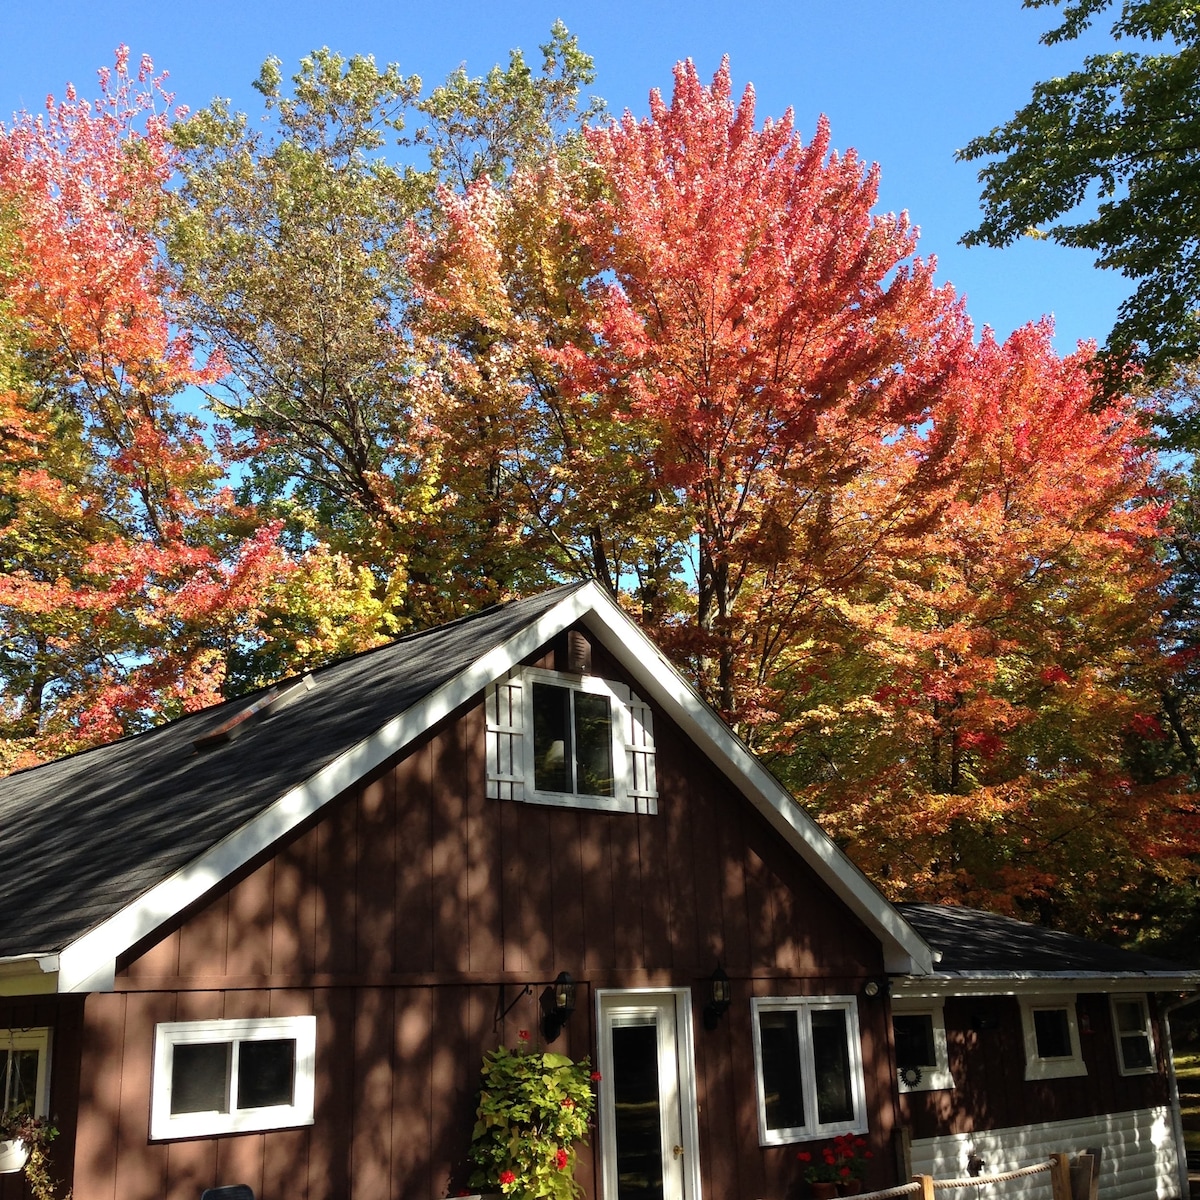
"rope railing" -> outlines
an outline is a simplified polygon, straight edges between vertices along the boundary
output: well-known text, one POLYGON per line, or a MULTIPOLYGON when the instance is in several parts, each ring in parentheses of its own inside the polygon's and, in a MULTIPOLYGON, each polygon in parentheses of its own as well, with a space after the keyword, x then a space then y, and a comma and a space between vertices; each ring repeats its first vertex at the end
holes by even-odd
MULTIPOLYGON (((933 1192, 989 1186, 1041 1174, 1049 1174, 1054 1200, 1068 1200, 1071 1195, 1071 1169, 1069 1156, 1065 1154, 1054 1154, 1045 1162, 1004 1172, 963 1178, 937 1180, 927 1175, 914 1176, 912 1182, 883 1190, 860 1194, 858 1200, 892 1200, 901 1197, 919 1195, 924 1200, 932 1200, 933 1192)), ((1092 1156, 1081 1153, 1078 1163, 1094 1180, 1092 1156)))
POLYGON ((1045 1163, 1006 1172, 973 1177, 947 1180, 933 1180, 933 1190, 945 1190, 1005 1182, 1018 1178, 1043 1173, 1049 1173, 1052 1169, 1053 1163, 1049 1160, 1045 1163))

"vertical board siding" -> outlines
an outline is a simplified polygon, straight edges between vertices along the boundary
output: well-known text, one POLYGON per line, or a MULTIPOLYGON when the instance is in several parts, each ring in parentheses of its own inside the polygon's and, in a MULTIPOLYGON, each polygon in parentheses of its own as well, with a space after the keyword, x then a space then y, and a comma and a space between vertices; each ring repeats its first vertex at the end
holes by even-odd
MULTIPOLYGON (((483 699, 452 715, 396 761, 384 765, 221 890, 123 963, 115 996, 102 997, 88 1020, 106 1049, 93 1052, 95 1071, 116 1052, 137 1080, 89 1084, 108 1124, 79 1129, 90 1181, 77 1199, 134 1200, 143 1195, 193 1200, 205 1186, 248 1182, 262 1200, 432 1200, 467 1188, 467 1152, 483 1051, 539 1031, 539 992, 563 969, 580 981, 576 1013, 553 1048, 577 1058, 594 1053, 594 988, 684 985, 692 988, 703 1185, 711 1197, 786 1195, 800 1184, 793 1148, 759 1148, 749 1006, 751 994, 856 993, 865 978, 883 973, 879 944, 661 713, 654 713, 658 789, 657 814, 623 814, 536 805, 489 798, 483 699), (148 1057, 155 1020, 308 1013, 318 1016, 316 1118, 314 1127, 156 1145, 148 1144, 148 1057), (736 1003, 715 1030, 702 1028, 708 977, 719 960, 733 979, 736 1003), (118 1188, 113 1148, 119 1140, 123 1157, 118 1188)), ((886 1036, 863 1015, 872 1062, 866 1064, 873 1140, 892 1127, 886 1036)), ((577 1174, 588 1196, 597 1196, 597 1154, 581 1153, 577 1174)), ((599 654, 596 673, 623 679, 599 654)))

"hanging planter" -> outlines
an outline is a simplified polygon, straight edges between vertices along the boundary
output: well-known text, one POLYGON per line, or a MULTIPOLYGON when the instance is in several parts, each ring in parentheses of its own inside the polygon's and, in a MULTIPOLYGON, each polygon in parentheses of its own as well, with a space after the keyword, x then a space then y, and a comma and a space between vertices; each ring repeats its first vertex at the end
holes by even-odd
POLYGON ((28 1149, 23 1141, 16 1139, 0 1141, 0 1174, 14 1173, 23 1169, 28 1158, 28 1149))

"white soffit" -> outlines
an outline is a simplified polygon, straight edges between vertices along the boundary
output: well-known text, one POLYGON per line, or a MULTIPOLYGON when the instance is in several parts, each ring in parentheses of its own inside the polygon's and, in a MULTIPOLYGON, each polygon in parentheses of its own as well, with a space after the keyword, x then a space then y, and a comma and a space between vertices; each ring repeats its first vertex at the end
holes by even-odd
POLYGON ((563 600, 527 626, 285 794, 244 825, 60 951, 58 992, 86 992, 113 988, 117 956, 187 907, 367 774, 575 622, 581 620, 659 705, 668 713, 848 907, 882 940, 887 971, 921 976, 932 970, 932 951, 708 706, 654 645, 597 584, 589 583, 570 592, 563 600))

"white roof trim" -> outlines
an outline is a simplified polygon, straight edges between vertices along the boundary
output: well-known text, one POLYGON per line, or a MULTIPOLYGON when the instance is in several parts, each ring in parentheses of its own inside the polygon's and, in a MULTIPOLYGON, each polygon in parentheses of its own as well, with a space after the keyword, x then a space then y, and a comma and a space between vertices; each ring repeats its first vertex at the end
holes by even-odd
POLYGON ((117 957, 293 829, 326 804, 573 623, 581 619, 625 667, 833 890, 882 940, 888 971, 920 975, 932 970, 932 951, 730 730, 714 714, 665 657, 598 585, 591 583, 572 591, 559 603, 447 682, 276 800, 254 818, 60 951, 58 991, 81 992, 112 989, 117 957))
POLYGON ((1200 972, 1181 971, 1177 973, 1163 972, 1123 973, 1103 972, 1054 973, 1048 972, 1015 972, 1004 974, 939 975, 891 979, 892 994, 895 999, 938 999, 954 996, 991 996, 1004 995, 1021 996, 1087 993, 1131 993, 1184 992, 1200 986, 1200 972))

